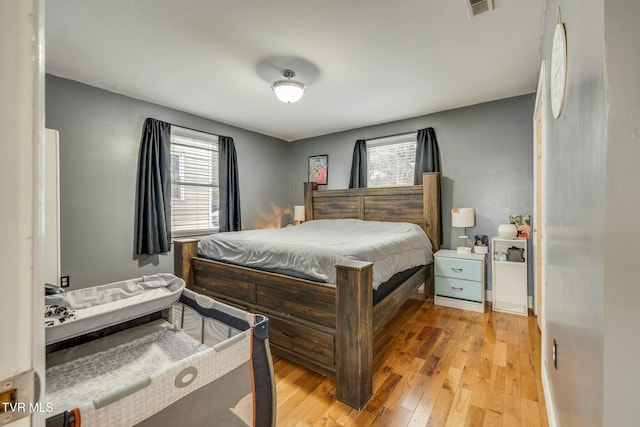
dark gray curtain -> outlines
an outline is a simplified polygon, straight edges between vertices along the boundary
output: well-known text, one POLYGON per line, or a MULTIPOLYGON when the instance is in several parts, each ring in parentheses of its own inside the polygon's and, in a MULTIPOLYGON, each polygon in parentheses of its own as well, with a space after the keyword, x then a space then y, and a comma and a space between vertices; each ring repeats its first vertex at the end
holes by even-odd
MULTIPOLYGON (((434 128, 430 127, 418 130, 417 134, 416 155, 414 179, 414 185, 423 185, 423 172, 441 172, 439 150, 434 128)), ((442 221, 442 204, 439 221, 440 236, 440 243, 443 244, 442 221)), ((438 196, 441 201, 441 188, 438 196)))
POLYGON ((414 180, 414 185, 419 185, 423 184, 423 178, 422 174, 425 172, 440 172, 440 158, 438 145, 436 137, 435 130, 431 127, 418 130, 417 135, 416 154, 414 180))
POLYGON ((349 188, 367 188, 367 159, 366 140, 357 140, 354 148, 349 186, 349 188))
POLYGON ((171 225, 170 221, 171 203, 171 185, 170 124, 147 117, 144 124, 140 144, 137 190, 137 223, 136 254, 155 254, 168 252, 171 247, 171 225))
POLYGON ((240 194, 239 189, 237 159, 233 138, 224 136, 220 136, 218 140, 219 148, 219 196, 220 200, 219 229, 220 232, 233 231, 237 231, 241 230, 240 194))

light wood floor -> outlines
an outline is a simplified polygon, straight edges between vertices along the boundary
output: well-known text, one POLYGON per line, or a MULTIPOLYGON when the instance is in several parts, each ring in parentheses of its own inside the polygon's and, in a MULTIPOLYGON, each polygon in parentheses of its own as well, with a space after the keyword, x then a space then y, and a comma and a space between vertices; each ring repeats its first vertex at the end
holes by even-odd
POLYGON ((540 335, 533 317, 525 317, 489 311, 483 314, 432 305, 432 300, 417 295, 405 303, 400 314, 376 338, 376 358, 374 362, 374 396, 360 412, 334 400, 335 381, 314 373, 284 359, 274 358, 277 394, 277 426, 544 426, 548 426, 540 375, 540 335))

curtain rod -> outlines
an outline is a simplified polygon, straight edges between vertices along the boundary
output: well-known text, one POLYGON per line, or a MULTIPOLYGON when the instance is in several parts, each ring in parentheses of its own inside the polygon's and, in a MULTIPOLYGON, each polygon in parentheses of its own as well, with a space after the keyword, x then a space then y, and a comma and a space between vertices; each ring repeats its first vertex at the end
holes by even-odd
POLYGON ((219 137, 224 135, 222 135, 217 134, 210 132, 204 131, 197 129, 192 128, 184 126, 178 124, 170 123, 173 126, 179 127, 185 129, 192 131, 203 133, 219 137))
MULTIPOLYGON (((192 131, 203 133, 219 137, 223 136, 225 135, 222 135, 210 132, 192 128, 169 122, 166 123, 168 123, 172 126, 174 126, 178 127, 192 131)), ((154 119, 157 120, 159 119, 154 119)))
POLYGON ((413 134, 418 132, 416 131, 412 131, 414 132, 405 132, 394 134, 383 136, 366 139, 368 141, 373 141, 373 140, 389 138, 400 136, 408 135, 413 134))

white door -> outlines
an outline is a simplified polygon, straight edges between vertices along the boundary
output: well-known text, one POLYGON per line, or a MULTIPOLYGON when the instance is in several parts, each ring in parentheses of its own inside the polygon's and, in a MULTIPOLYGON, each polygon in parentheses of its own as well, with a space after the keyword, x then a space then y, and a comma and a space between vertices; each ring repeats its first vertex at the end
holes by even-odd
MULTIPOLYGON (((42 52, 41 0, 22 0, 18 1, 0 1, 0 95, 0 117, 2 164, 0 172, 0 234, 3 240, 0 250, 0 270, 2 274, 0 281, 0 312, 2 316, 0 354, 0 394, 3 400, 10 400, 10 396, 17 396, 18 401, 34 402, 27 396, 35 390, 29 378, 35 371, 41 379, 44 373, 44 358, 43 295, 41 277, 41 240, 43 232, 41 209, 42 193, 38 170, 42 160, 44 70, 42 52)), ((7 406, 0 403, 0 423, 15 426, 42 425, 46 414, 41 413, 31 416, 23 410, 1 412, 7 406)))

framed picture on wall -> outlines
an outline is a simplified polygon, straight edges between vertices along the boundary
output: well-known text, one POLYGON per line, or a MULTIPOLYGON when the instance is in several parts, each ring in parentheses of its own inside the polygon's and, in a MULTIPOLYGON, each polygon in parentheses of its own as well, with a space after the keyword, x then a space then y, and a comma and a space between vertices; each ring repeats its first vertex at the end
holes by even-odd
POLYGON ((328 181, 328 155, 316 155, 312 156, 309 156, 308 164, 309 178, 309 182, 314 182, 320 185, 326 185, 328 181))
POLYGON ((515 225, 517 229, 517 237, 530 237, 531 231, 531 220, 530 215, 526 214, 522 214, 518 215, 510 215, 509 219, 511 223, 515 225))

